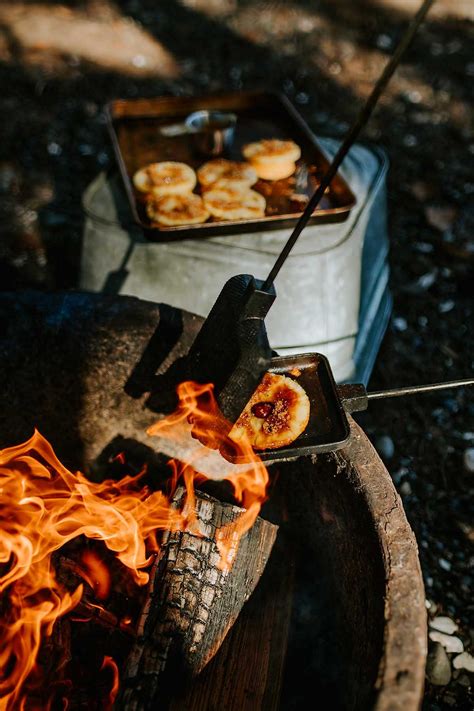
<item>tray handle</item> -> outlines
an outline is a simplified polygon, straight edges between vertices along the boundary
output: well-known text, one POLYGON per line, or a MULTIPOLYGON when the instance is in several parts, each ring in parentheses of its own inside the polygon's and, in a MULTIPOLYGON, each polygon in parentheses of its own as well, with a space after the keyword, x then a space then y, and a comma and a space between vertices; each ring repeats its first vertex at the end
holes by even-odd
POLYGON ((365 410, 368 406, 369 400, 373 400, 410 395, 414 395, 422 393, 431 393, 436 391, 470 386, 474 386, 474 378, 469 378, 453 381, 449 381, 442 383, 435 383, 431 384, 410 386, 382 391, 378 391, 367 393, 365 386, 361 384, 344 384, 337 386, 337 391, 342 405, 345 411, 349 413, 365 410))
POLYGON ((361 384, 343 384, 338 386, 337 387, 337 392, 344 410, 348 413, 356 412, 366 410, 368 406, 368 395, 365 386, 361 384))

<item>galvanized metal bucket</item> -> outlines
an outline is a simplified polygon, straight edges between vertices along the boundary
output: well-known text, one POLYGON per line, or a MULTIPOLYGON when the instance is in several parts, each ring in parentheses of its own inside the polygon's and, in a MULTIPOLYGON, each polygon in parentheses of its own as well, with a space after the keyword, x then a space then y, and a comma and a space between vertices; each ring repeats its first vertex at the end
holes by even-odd
MULTIPOLYGON (((342 172, 357 198, 357 203, 344 223, 310 226, 304 231, 278 278, 276 286, 278 297, 267 318, 267 327, 271 344, 281 355, 317 350, 328 357, 338 380, 358 379, 367 382, 389 315, 391 304, 387 285, 388 281, 385 179, 388 161, 381 151, 356 145, 344 162, 342 172)), ((146 240, 133 224, 120 182, 101 174, 85 191, 83 203, 86 214, 80 284, 83 289, 91 291, 113 291, 157 302, 163 302, 206 316, 226 280, 237 273, 252 273, 258 278, 264 278, 288 237, 288 230, 280 230, 166 243, 153 243, 146 240)), ((335 153, 337 143, 329 139, 317 139, 329 157, 335 153)))

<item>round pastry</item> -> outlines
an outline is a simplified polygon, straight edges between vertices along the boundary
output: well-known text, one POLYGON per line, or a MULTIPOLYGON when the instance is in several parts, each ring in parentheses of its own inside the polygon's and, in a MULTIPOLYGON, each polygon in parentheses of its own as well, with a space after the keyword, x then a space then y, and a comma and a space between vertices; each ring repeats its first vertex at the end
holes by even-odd
POLYGON ((271 373, 266 373, 262 381, 254 393, 229 434, 230 439, 237 442, 245 436, 254 449, 261 450, 272 448, 278 448, 289 445, 303 433, 308 423, 310 414, 310 400, 301 385, 288 377, 271 373))
POLYGON ((298 145, 292 141, 287 141, 276 139, 267 139, 245 145, 243 149, 243 154, 255 170, 259 178, 270 180, 278 180, 286 178, 293 174, 296 169, 295 161, 299 159, 301 155, 301 151, 298 145))
POLYGON ((248 163, 242 162, 231 161, 224 159, 215 159, 204 164, 198 169, 197 173, 198 179, 204 190, 212 186, 218 181, 224 179, 229 182, 227 187, 232 187, 236 189, 241 189, 250 188, 257 180, 257 175, 254 169, 248 163))
POLYGON ((259 193, 250 189, 244 190, 238 190, 226 188, 217 188, 204 192, 203 197, 204 205, 211 215, 222 220, 256 219, 264 216, 266 204, 265 198, 259 193))
POLYGON ((269 139, 265 139, 260 141, 247 144, 243 147, 243 154, 246 159, 252 161, 257 160, 261 162, 294 162, 299 159, 301 155, 301 151, 299 146, 291 140, 269 139))
POLYGON ((250 190, 250 186, 245 182, 241 180, 229 178, 221 178, 211 185, 207 187, 202 186, 202 190, 203 194, 210 190, 228 190, 236 192, 246 192, 250 190))
POLYGON ((173 226, 204 223, 210 214, 206 208, 201 197, 195 194, 191 193, 184 195, 167 195, 159 197, 152 196, 147 202, 146 207, 147 215, 152 221, 165 226, 173 226))
POLYGON ((185 163, 170 161, 153 163, 136 172, 133 177, 133 184, 138 191, 146 193, 151 193, 156 196, 172 194, 179 195, 191 193, 196 184, 196 175, 193 169, 185 163))

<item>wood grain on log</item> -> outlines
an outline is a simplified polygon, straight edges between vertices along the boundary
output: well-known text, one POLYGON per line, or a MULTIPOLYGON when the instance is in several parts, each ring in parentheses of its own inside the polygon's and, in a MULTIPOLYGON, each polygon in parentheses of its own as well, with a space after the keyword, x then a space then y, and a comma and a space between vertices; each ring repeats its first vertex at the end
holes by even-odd
POLYGON ((214 709, 229 711, 275 711, 279 708, 288 641, 294 589, 295 555, 287 536, 281 536, 281 528, 263 576, 256 589, 226 637, 218 652, 199 675, 173 689, 167 711, 207 711, 214 709))
MULTIPOLYGON (((122 692, 117 707, 133 711, 155 708, 158 701, 163 701, 164 690, 163 673, 170 671, 191 676, 198 674, 215 654, 261 577, 275 540, 278 527, 260 518, 256 520, 253 526, 241 539, 231 569, 223 570, 220 566, 220 555, 216 545, 216 530, 233 522, 243 513, 243 509, 220 502, 200 492, 196 497, 196 512, 202 536, 187 532, 165 533, 160 554, 152 567, 147 598, 138 627, 138 637, 130 655, 122 681, 122 692)), ((178 491, 174 499, 175 505, 180 505, 184 495, 183 489, 178 491)))

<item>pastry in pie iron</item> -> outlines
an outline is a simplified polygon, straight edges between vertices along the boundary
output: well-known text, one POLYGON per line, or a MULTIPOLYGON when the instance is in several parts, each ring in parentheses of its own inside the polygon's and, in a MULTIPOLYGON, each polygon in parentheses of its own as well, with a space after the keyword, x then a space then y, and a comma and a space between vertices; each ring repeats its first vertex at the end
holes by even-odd
POLYGON ((288 377, 272 373, 266 373, 262 381, 254 393, 229 434, 230 439, 237 442, 245 436, 254 449, 260 450, 283 447, 289 445, 303 433, 307 426, 310 414, 310 402, 306 393, 299 383, 288 377))

